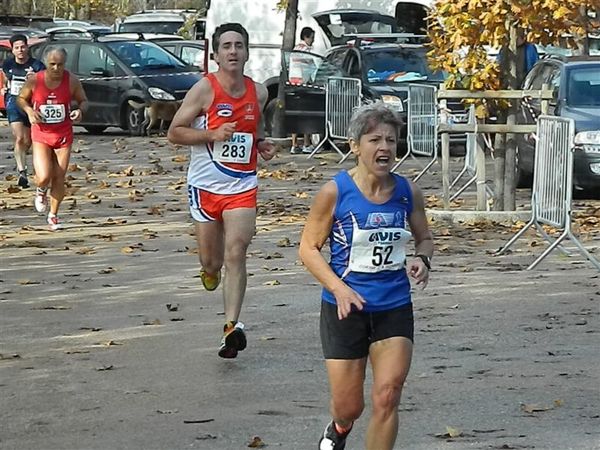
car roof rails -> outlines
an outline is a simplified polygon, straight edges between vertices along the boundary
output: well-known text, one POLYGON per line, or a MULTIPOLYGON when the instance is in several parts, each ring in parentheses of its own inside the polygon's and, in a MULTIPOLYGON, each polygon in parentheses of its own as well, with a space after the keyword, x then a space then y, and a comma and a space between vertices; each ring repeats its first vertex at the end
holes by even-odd
POLYGON ((86 39, 94 38, 98 35, 103 34, 100 32, 94 32, 94 30, 89 30, 83 27, 66 26, 64 27, 54 27, 54 29, 47 31, 48 39, 52 41, 56 40, 65 39, 79 39, 77 38, 86 39))
POLYGON ((359 33, 355 34, 344 34, 343 37, 348 38, 348 42, 354 39, 354 46, 358 47, 371 44, 378 43, 412 44, 423 45, 428 39, 428 35, 419 35, 411 33, 359 33))

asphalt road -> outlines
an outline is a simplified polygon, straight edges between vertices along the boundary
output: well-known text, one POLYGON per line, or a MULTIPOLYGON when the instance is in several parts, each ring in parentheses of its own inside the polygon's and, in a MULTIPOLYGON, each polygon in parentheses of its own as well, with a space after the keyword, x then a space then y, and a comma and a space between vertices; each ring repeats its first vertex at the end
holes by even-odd
MULTIPOLYGON (((208 293, 201 288, 191 223, 186 207, 185 170, 189 151, 169 145, 164 138, 131 138, 115 132, 101 136, 77 135, 69 179, 69 194, 63 205, 64 231, 48 232, 44 217, 33 211, 33 190, 16 189, 8 128, 0 124, 0 449, 244 449, 257 437, 268 448, 313 449, 328 419, 328 386, 318 338, 319 286, 298 262, 297 248, 302 225, 313 194, 339 167, 330 153, 313 160, 284 152, 262 169, 258 229, 248 257, 249 286, 242 316, 248 330, 249 347, 234 360, 222 360, 216 354, 223 322, 221 292, 208 293)), ((459 223, 432 222, 437 247, 431 283, 425 291, 414 291, 416 323, 415 355, 400 408, 401 425, 396 448, 419 450, 498 449, 600 449, 600 274, 577 254, 567 258, 556 251, 531 273, 523 270, 547 245, 531 231, 506 257, 491 256, 519 227, 484 221, 459 223)), ((580 218, 576 229, 586 247, 600 257, 600 201, 583 201, 574 206, 580 218)), ((439 176, 426 175, 421 184, 433 209, 439 204, 439 176)), ((349 438, 347 450, 363 449, 368 408, 349 438)), ((411 160, 403 171, 414 174, 419 167, 411 160)), ((526 209, 528 192, 520 193, 520 205, 526 209)))

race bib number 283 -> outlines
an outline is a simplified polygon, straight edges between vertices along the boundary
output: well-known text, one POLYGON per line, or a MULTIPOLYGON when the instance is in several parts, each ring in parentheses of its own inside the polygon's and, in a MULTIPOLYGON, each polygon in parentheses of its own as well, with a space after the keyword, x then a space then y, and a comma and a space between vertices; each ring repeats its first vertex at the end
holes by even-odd
POLYGON ((228 141, 214 142, 213 151, 214 152, 213 157, 216 161, 228 163, 232 163, 249 164, 253 142, 253 135, 250 133, 235 132, 228 141))

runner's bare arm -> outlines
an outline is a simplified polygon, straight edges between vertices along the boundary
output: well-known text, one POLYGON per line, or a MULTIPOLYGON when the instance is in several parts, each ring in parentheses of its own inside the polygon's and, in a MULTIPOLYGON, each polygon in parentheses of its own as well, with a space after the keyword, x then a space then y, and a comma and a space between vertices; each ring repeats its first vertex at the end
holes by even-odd
POLYGON ((257 137, 262 140, 257 145, 259 153, 264 160, 269 160, 273 158, 277 151, 275 146, 272 141, 264 140, 265 132, 264 116, 263 112, 268 99, 268 91, 261 83, 255 83, 257 95, 257 99, 260 107, 261 112, 257 132, 257 137))
POLYGON ((84 113, 86 112, 89 106, 88 100, 86 94, 80 81, 77 77, 71 74, 71 80, 72 86, 71 93, 72 91, 72 96, 78 104, 78 108, 84 113))
POLYGON ((214 130, 202 130, 193 128, 191 125, 196 118, 207 111, 214 99, 214 93, 208 79, 204 78, 194 85, 187 93, 180 108, 179 108, 172 121, 167 134, 168 140, 174 144, 191 145, 217 141, 224 141, 230 138, 235 130, 235 122, 227 123, 214 130))
POLYGON ((0 95, 4 96, 7 90, 8 80, 4 73, 3 68, 0 68, 0 95))
POLYGON ((37 79, 31 78, 26 81, 19 94, 16 100, 18 106, 22 111, 26 113, 31 124, 39 123, 43 121, 41 116, 39 112, 33 109, 30 103, 35 85, 37 79))
POLYGON ((329 236, 333 222, 333 216, 338 193, 337 185, 331 181, 324 185, 315 197, 308 216, 301 238, 299 253, 301 260, 314 277, 330 292, 335 296, 338 309, 338 319, 344 319, 351 311, 353 306, 360 310, 365 302, 363 298, 346 284, 342 279, 336 275, 321 253, 321 249, 329 236))
POLYGON ((77 77, 71 74, 70 79, 72 98, 78 103, 78 108, 71 111, 70 116, 73 121, 77 122, 81 120, 83 114, 87 111, 88 107, 88 100, 84 90, 80 81, 77 77))
MULTIPOLYGON (((411 214, 408 218, 408 222, 415 241, 415 255, 424 255, 430 258, 433 256, 434 249, 432 232, 429 229, 425 209, 425 204, 424 197, 420 188, 414 183, 410 181, 413 199, 413 209, 411 214)), ((418 285, 426 286, 429 276, 429 270, 420 258, 412 258, 407 263, 407 273, 416 281, 418 285)))

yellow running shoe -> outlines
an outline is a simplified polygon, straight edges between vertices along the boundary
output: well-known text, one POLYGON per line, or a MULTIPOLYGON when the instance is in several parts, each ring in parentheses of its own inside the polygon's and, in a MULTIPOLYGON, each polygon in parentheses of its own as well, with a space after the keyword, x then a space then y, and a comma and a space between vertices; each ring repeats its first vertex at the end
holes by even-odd
POLYGON ((221 279, 221 275, 220 271, 213 275, 208 273, 203 268, 200 272, 200 276, 202 283, 204 287, 207 291, 213 291, 219 286, 221 279))

